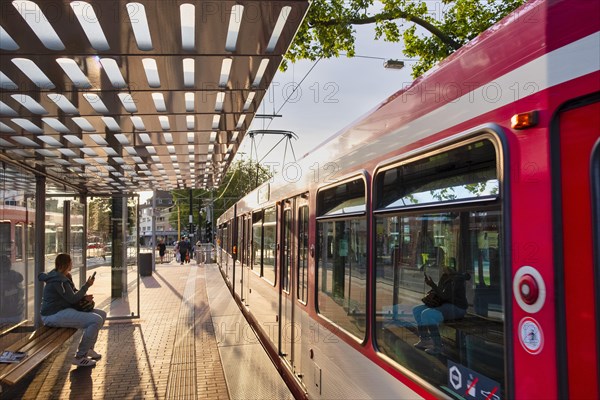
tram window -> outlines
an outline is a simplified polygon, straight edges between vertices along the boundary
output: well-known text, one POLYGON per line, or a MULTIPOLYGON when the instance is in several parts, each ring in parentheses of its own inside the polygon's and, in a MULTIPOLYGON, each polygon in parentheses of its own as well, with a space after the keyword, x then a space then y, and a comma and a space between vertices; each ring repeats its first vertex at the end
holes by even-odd
POLYGON ((499 184, 496 171, 496 155, 494 145, 488 140, 481 140, 445 152, 436 154, 384 171, 377 178, 378 197, 377 209, 393 209, 403 207, 451 201, 456 201, 476 198, 481 199, 493 199, 499 195, 499 184))
POLYGON ((306 304, 308 295, 308 220, 309 216, 308 211, 308 206, 299 207, 298 216, 298 268, 297 291, 298 300, 306 304))
POLYGON ((265 279, 274 284, 275 283, 276 269, 276 211, 275 207, 264 209, 263 234, 263 274, 262 274, 265 279))
POLYGON ((292 210, 286 209, 283 213, 283 230, 284 238, 282 242, 283 250, 282 264, 281 267, 282 290, 288 293, 290 292, 290 284, 291 280, 290 271, 292 252, 292 210))
POLYGON ((252 222, 250 218, 246 218, 245 222, 245 250, 244 252, 245 256, 245 260, 244 262, 246 266, 251 266, 252 250, 252 222))
POLYGON ((320 216, 340 216, 345 214, 365 212, 366 208, 365 203, 365 194, 364 181, 361 179, 357 179, 332 188, 321 191, 318 198, 318 207, 320 216))
POLYGON ((365 184, 363 179, 357 179, 351 182, 320 192, 318 198, 319 210, 319 218, 317 226, 318 244, 317 242, 318 260, 317 280, 318 284, 318 309, 319 313, 350 333, 360 338, 364 337, 366 325, 367 236, 367 223, 365 213, 365 184))
POLYGON ((244 245, 244 226, 243 222, 244 222, 243 215, 237 218, 237 233, 236 244, 235 242, 237 252, 236 252, 235 257, 238 261, 245 262, 243 257, 245 253, 244 245))
MULTIPOLYGON (((501 222, 502 214, 499 202, 491 195, 488 202, 466 203, 432 209, 399 209, 387 211, 394 197, 403 196, 409 192, 393 188, 381 176, 375 181, 381 186, 377 189, 386 201, 380 202, 380 209, 375 211, 375 302, 376 344, 379 351, 438 387, 447 386, 450 362, 463 366, 498 384, 500 398, 504 397, 502 390, 505 382, 504 335, 505 312, 503 303, 502 252, 501 222), (441 287, 449 281, 447 294, 443 308, 426 307, 421 300, 430 289, 424 279, 425 274, 441 287), (438 326, 424 323, 424 312, 434 313, 434 319, 442 319, 438 326), (394 195, 385 192, 394 189, 394 195)), ((444 179, 458 187, 465 174, 459 167, 455 178, 448 175, 444 179)), ((486 166, 491 172, 484 173, 486 182, 496 181, 495 164, 486 166)), ((441 182, 437 177, 429 179, 420 172, 424 181, 441 182)), ((444 168, 441 164, 429 172, 436 174, 444 168)))
POLYGON ((262 262, 262 231, 263 211, 253 213, 252 241, 253 255, 252 269, 261 276, 262 274, 261 268, 262 262))

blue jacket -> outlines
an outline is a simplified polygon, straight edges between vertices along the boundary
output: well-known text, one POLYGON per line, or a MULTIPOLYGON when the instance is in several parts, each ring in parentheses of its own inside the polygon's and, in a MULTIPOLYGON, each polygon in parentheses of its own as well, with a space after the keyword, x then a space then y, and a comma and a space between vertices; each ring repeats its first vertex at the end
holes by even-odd
POLYGON ((86 294, 89 287, 86 282, 78 292, 69 278, 55 269, 46 274, 42 272, 38 276, 39 281, 45 282, 41 310, 41 315, 46 316, 52 315, 66 308, 71 308, 81 300, 86 294))

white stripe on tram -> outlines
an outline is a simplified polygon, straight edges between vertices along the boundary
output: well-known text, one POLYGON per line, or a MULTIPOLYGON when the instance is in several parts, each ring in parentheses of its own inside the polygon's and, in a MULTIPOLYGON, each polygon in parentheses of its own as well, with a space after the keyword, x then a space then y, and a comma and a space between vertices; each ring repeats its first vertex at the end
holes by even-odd
MULTIPOLYGON (((530 96, 551 87, 588 74, 600 70, 600 31, 553 51, 525 64, 445 105, 404 125, 399 129, 383 136, 362 147, 351 160, 344 164, 345 167, 360 165, 373 158, 373 154, 381 154, 383 149, 389 152, 448 128, 530 96)), ((340 149, 337 145, 335 151, 327 158, 334 160, 341 158, 340 149)), ((363 134, 353 129, 341 136, 363 134)), ((398 107, 397 100, 391 107, 398 107)), ((414 96, 406 93, 406 98, 414 96)))

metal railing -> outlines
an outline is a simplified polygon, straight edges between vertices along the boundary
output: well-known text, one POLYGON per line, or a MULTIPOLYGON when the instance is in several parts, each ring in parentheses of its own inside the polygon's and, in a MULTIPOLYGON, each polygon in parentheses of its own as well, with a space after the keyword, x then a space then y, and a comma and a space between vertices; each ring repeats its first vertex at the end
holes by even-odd
POLYGON ((198 264, 202 264, 211 263, 215 261, 216 255, 216 251, 212 243, 203 243, 196 247, 195 257, 198 264))

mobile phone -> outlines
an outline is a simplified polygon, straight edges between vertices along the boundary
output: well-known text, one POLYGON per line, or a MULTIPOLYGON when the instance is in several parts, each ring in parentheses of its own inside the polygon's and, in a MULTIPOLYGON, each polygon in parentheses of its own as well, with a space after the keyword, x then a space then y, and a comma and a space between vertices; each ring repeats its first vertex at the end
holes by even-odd
POLYGON ((96 273, 96 271, 95 271, 92 276, 92 279, 95 279, 96 273))

